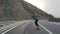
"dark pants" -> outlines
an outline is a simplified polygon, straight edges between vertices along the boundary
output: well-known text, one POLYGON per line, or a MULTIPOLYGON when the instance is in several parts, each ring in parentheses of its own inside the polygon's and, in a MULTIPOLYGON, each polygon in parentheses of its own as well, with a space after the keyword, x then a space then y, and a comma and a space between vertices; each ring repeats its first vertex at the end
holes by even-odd
POLYGON ((39 24, 38 26, 38 20, 35 20, 35 24, 38 28, 39 24))

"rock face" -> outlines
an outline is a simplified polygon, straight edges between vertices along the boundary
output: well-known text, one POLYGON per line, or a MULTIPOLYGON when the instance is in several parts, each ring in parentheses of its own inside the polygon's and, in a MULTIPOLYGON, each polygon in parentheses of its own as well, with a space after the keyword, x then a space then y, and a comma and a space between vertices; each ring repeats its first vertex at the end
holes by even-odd
POLYGON ((41 16, 44 20, 44 18, 48 18, 49 14, 45 13, 43 10, 39 9, 31 4, 27 2, 26 2, 23 0, 0 0, 0 21, 5 21, 10 20, 8 21, 14 20, 12 21, 17 20, 21 20, 32 19, 28 17, 31 17, 32 13, 35 12, 43 16, 41 16))

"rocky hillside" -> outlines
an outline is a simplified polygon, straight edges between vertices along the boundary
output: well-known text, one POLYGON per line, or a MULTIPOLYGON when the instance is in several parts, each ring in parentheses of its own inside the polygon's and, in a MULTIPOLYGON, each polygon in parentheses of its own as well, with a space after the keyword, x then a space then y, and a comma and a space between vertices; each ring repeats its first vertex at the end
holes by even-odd
POLYGON ((28 17, 31 17, 32 13, 35 12, 43 16, 40 17, 43 19, 47 18, 48 19, 50 15, 44 12, 43 10, 39 9, 31 4, 27 2, 26 2, 23 0, 0 0, 0 21, 5 20, 5 21, 8 20, 21 20, 32 19, 28 17))

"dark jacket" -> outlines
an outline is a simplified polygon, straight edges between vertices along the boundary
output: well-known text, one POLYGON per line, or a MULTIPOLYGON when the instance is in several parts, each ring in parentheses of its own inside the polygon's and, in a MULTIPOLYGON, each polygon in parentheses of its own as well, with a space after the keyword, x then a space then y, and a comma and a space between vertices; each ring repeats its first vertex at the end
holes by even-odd
POLYGON ((35 19, 33 20, 38 20, 40 16, 41 15, 35 14, 33 14, 31 18, 35 19))

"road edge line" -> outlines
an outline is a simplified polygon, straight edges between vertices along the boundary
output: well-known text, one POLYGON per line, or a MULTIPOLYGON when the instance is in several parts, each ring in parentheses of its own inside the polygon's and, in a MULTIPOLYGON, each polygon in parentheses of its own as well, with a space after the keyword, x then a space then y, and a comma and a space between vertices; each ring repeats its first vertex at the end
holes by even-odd
MULTIPOLYGON (((4 34, 13 29, 18 26, 20 26, 18 25, 15 26, 1 33, 2 34, 4 34)), ((24 21, 24 22, 20 24, 20 25, 22 24, 27 21, 24 21)))
POLYGON ((38 24, 50 34, 54 34, 50 31, 45 27, 38 22, 38 24))

